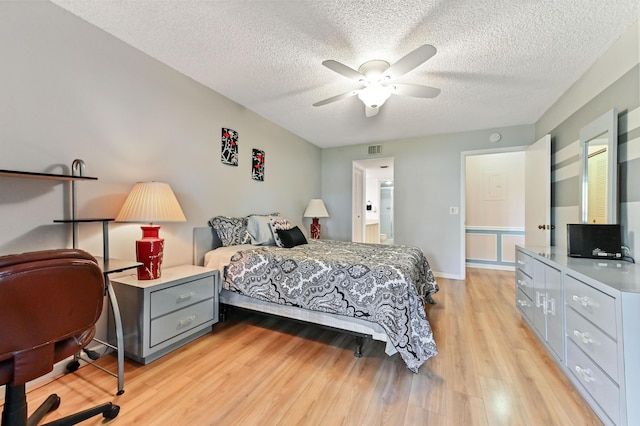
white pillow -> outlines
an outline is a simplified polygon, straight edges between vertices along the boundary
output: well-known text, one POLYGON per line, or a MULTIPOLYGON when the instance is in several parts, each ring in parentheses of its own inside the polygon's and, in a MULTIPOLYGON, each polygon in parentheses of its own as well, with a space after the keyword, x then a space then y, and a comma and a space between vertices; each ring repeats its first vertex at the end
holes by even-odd
POLYGON ((284 247, 284 245, 277 233, 278 230, 288 230, 292 228, 291 223, 287 219, 280 217, 270 219, 270 225, 275 242, 278 247, 284 247))
POLYGON ((275 245, 274 235, 270 226, 271 219, 276 219, 279 217, 274 215, 266 216, 253 215, 248 217, 247 230, 251 238, 251 244, 256 245, 275 245))

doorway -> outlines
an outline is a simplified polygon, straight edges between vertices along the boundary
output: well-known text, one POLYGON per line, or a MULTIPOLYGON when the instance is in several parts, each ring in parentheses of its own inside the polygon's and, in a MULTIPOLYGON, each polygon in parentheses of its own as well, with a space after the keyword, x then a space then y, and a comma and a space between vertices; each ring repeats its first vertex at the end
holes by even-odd
POLYGON ((525 146, 462 152, 461 156, 461 207, 460 211, 461 235, 461 270, 464 276, 465 267, 514 270, 515 265, 515 244, 524 244, 524 152, 525 146))
POLYGON ((394 240, 394 175, 393 158, 375 158, 377 159, 355 160, 352 165, 353 183, 352 230, 352 241, 357 242, 393 244, 394 240))

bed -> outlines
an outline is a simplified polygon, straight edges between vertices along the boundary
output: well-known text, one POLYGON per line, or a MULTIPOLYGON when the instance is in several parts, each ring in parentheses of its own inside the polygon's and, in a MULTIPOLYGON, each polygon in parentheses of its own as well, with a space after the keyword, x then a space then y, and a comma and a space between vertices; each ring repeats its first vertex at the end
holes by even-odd
MULTIPOLYGON (((228 235, 221 234, 212 226, 194 228, 194 263, 221 271, 220 304, 227 305, 333 328, 356 336, 356 356, 360 355, 364 336, 387 343, 385 351, 389 356, 398 353, 411 371, 416 372, 427 359, 437 354, 437 348, 424 309, 424 303, 433 303, 432 295, 439 290, 428 263, 421 251, 414 247, 356 243, 322 240, 305 240, 291 247, 281 247, 275 244, 258 245, 260 237, 247 239, 228 240, 228 235)), ((284 231, 273 230, 273 235, 285 235, 284 231)))

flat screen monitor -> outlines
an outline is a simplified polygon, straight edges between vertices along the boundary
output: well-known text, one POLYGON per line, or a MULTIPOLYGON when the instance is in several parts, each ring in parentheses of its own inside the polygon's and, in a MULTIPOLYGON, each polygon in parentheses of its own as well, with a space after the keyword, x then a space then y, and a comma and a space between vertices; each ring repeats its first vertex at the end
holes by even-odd
POLYGON ((568 256, 572 257, 616 259, 622 257, 621 228, 619 224, 567 224, 567 244, 568 256))

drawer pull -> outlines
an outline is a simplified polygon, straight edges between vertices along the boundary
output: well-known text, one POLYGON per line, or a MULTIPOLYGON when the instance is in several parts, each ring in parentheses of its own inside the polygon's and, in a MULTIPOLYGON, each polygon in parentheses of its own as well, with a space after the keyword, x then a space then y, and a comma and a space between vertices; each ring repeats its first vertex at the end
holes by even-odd
POLYGON ((579 303, 581 306, 586 307, 594 306, 597 305, 593 303, 593 302, 589 297, 585 296, 581 297, 573 294, 572 298, 575 302, 579 303))
POLYGON ((178 299, 181 300, 189 299, 195 295, 195 291, 191 291, 187 293, 185 293, 180 295, 178 299))
POLYGON ((576 371, 586 383, 589 383, 595 381, 595 378, 591 375, 591 371, 592 370, 583 368, 576 364, 575 369, 576 371))
POLYGON ((594 340, 593 340, 588 332, 581 332, 577 330, 573 331, 574 336, 575 336, 581 340, 584 344, 589 344, 594 342, 594 340))
POLYGON ((517 263, 520 265, 526 265, 524 264, 526 263, 521 260, 517 260, 517 263))
POLYGON ((555 299, 551 298, 547 295, 546 294, 547 302, 551 307, 548 309, 547 309, 545 313, 548 313, 555 317, 556 313, 556 306, 555 299))
POLYGON ((522 287, 526 287, 527 285, 525 280, 517 280, 518 284, 522 287))
POLYGON ((518 305, 522 307, 529 307, 531 303, 525 300, 517 300, 518 305))
POLYGON ((547 309, 546 294, 540 292, 536 292, 536 308, 541 307, 544 314, 548 313, 547 312, 547 309), (540 299, 542 296, 542 302, 540 299))
POLYGON ((195 321, 196 317, 195 315, 191 315, 191 316, 184 318, 179 321, 179 325, 182 326, 184 326, 194 321, 195 321))

